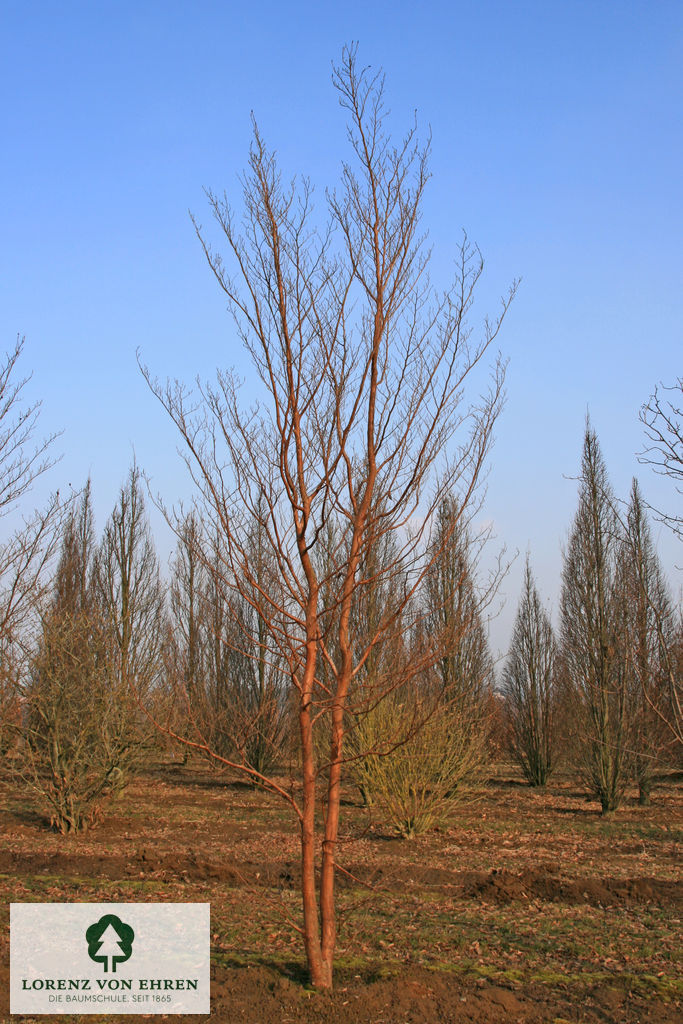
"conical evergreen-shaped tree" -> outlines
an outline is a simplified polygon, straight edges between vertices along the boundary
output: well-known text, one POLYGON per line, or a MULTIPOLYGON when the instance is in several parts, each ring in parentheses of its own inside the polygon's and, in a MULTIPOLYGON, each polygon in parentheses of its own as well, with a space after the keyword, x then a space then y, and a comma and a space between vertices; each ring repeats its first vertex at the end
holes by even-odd
POLYGON ((554 766, 555 758, 557 688, 556 677, 556 643, 550 619, 542 605, 527 556, 522 593, 516 617, 509 654, 503 676, 503 686, 510 729, 510 749, 531 786, 544 786, 554 766))
POLYGON ((571 710, 578 769, 588 789, 600 802, 603 813, 614 811, 619 805, 632 770, 634 715, 632 690, 628 684, 625 660, 620 635, 620 602, 617 583, 617 563, 621 551, 620 526, 615 510, 615 501, 595 431, 587 423, 584 440, 578 507, 564 556, 561 599, 561 636, 563 669, 568 692, 568 706, 571 710))

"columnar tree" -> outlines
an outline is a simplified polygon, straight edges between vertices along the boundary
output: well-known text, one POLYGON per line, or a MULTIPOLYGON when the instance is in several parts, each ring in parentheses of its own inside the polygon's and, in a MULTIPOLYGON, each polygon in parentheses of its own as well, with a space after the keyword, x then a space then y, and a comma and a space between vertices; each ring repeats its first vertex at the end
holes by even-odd
POLYGON ((511 751, 531 786, 544 786, 555 765, 557 693, 556 664, 556 643, 550 619, 542 605, 527 554, 521 596, 514 625, 510 649, 503 673, 503 691, 505 698, 511 751))
MULTIPOLYGON (((207 650, 208 632, 206 626, 208 610, 205 598, 208 581, 205 550, 206 539, 198 516, 191 512, 184 516, 177 529, 178 542, 171 564, 171 576, 169 590, 169 629, 166 650, 166 677, 177 718, 191 724, 197 738, 204 737, 208 733, 215 744, 222 728, 216 707, 212 707, 211 696, 208 691, 210 656, 217 653, 217 662, 214 666, 216 687, 221 688, 224 668, 221 652, 207 650)), ((222 609, 221 594, 218 590, 213 607, 213 616, 220 616, 222 609)))
MULTIPOLYGON (((260 619, 252 601, 225 577, 226 565, 221 536, 206 537, 196 514, 190 513, 180 525, 176 554, 172 564, 170 638, 166 657, 167 677, 175 698, 177 716, 191 725, 196 741, 227 758, 237 758, 262 774, 277 761, 286 736, 288 712, 282 664, 268 648, 266 624, 260 619)), ((272 588, 275 582, 267 564, 266 553, 256 531, 251 541, 259 588, 272 588)))
POLYGON ((64 529, 53 594, 42 615, 41 635, 31 664, 31 676, 25 689, 24 772, 41 805, 47 808, 53 825, 63 834, 87 829, 99 820, 106 797, 111 794, 127 766, 130 750, 128 733, 121 731, 121 696, 113 677, 113 647, 93 582, 94 537, 89 483, 75 507, 71 511, 64 529))
POLYGON ((625 657, 637 714, 634 726, 635 773, 641 804, 649 804, 654 775, 662 754, 672 738, 664 724, 670 719, 671 705, 670 677, 677 672, 672 660, 675 644, 675 621, 673 608, 659 560, 655 551, 645 509, 638 482, 633 479, 617 576, 617 588, 622 604, 620 642, 625 657))
MULTIPOLYGON (((277 792, 291 807, 300 828, 304 944, 313 985, 330 988, 337 929, 334 894, 345 734, 354 717, 353 684, 374 647, 391 632, 437 554, 423 542, 443 494, 457 488, 464 511, 476 486, 489 449, 502 394, 503 366, 496 364, 489 389, 473 404, 464 404, 464 386, 493 343, 510 298, 476 342, 467 323, 482 266, 478 251, 463 243, 454 286, 441 296, 431 291, 419 227, 421 205, 428 178, 426 150, 420 149, 414 128, 395 146, 386 134, 383 79, 358 68, 354 50, 347 50, 333 80, 349 120, 350 159, 343 166, 341 191, 327 193, 329 222, 320 229, 315 222, 310 185, 283 185, 276 163, 256 128, 244 186, 244 217, 240 226, 226 199, 209 193, 210 204, 228 251, 229 266, 211 247, 202 228, 196 226, 210 266, 229 302, 261 388, 259 403, 245 411, 239 399, 239 381, 232 372, 219 373, 216 385, 202 387, 200 403, 181 386, 150 384, 186 440, 187 461, 199 492, 207 529, 224 537, 225 580, 257 613, 255 621, 266 623, 268 655, 284 661, 298 722, 301 788, 283 786, 240 760, 232 765, 277 792), (360 570, 370 551, 391 533, 396 537, 395 554, 380 571, 383 580, 408 579, 402 594, 360 644, 353 631, 353 601, 365 584, 360 570), (260 585, 251 542, 254 520, 263 532, 280 584, 273 592, 260 585), (340 540, 329 575, 321 578, 315 553, 330 522, 340 540), (318 774, 315 736, 319 731, 329 735, 324 777, 318 774), (429 491, 438 467, 440 484, 429 491)), ((403 683, 415 669, 410 661, 400 667, 400 677, 383 682, 385 692, 403 683)), ((254 635, 254 650, 264 649, 254 635)))
POLYGON ((228 698, 229 702, 228 728, 243 762, 262 776, 276 766, 289 732, 290 706, 287 697, 288 690, 286 665, 281 654, 272 644, 273 622, 265 619, 261 611, 262 595, 267 594, 269 602, 278 606, 282 604, 282 594, 278 593, 280 582, 266 535, 257 517, 248 541, 250 563, 253 567, 254 585, 225 586, 220 573, 220 548, 216 552, 212 579, 220 578, 227 596, 226 605, 225 643, 229 650, 228 698))
POLYGON ((178 676, 182 679, 191 702, 199 701, 205 685, 206 663, 206 631, 204 627, 205 605, 204 597, 207 580, 203 548, 204 540, 198 518, 195 514, 191 513, 182 521, 178 535, 178 543, 173 561, 170 591, 171 615, 176 638, 178 676))
POLYGON ((615 502, 596 434, 587 423, 583 448, 578 507, 564 557, 561 598, 561 632, 562 658, 572 715, 579 770, 589 790, 600 802, 603 813, 609 813, 618 807, 631 774, 633 745, 634 709, 632 691, 629 687, 621 635, 621 605, 616 581, 618 560, 621 550, 619 522, 615 512, 615 502))
POLYGON ((493 677, 493 663, 489 649, 484 614, 496 593, 500 577, 500 567, 483 585, 477 574, 479 556, 491 532, 485 530, 475 540, 456 499, 450 494, 443 497, 437 510, 433 535, 430 548, 432 556, 424 587, 425 619, 427 629, 438 649, 439 656, 434 667, 440 688, 446 700, 457 705, 465 726, 476 728, 481 719, 484 702, 493 677))
MULTIPOLYGON (((105 629, 109 632, 113 657, 112 684, 119 697, 120 733, 129 735, 131 754, 136 746, 141 754, 149 736, 149 723, 141 714, 134 697, 151 700, 159 682, 162 667, 164 632, 164 591, 161 583, 159 567, 146 513, 139 468, 134 465, 120 491, 117 503, 105 525, 94 563, 94 586, 105 629)), ((119 783, 125 784, 126 779, 122 772, 119 783)), ((129 768, 134 764, 131 755, 129 768)))
MULTIPOLYGON (((223 560, 220 554, 222 539, 218 536, 204 541, 208 549, 207 564, 216 571, 207 571, 204 565, 196 566, 200 571, 193 584, 187 578, 187 583, 196 588, 194 613, 195 621, 193 629, 186 630, 188 639, 195 630, 198 644, 202 652, 201 692, 198 684, 200 679, 195 677, 190 712, 203 738, 210 741, 210 745, 224 755, 234 753, 234 739, 231 727, 233 708, 232 680, 240 674, 244 664, 251 670, 251 663, 230 641, 237 631, 230 601, 230 592, 222 583, 220 572, 223 560)), ((177 677, 176 684, 181 686, 189 704, 189 691, 182 675, 177 677)), ((192 602, 192 595, 187 593, 188 602, 192 602)))

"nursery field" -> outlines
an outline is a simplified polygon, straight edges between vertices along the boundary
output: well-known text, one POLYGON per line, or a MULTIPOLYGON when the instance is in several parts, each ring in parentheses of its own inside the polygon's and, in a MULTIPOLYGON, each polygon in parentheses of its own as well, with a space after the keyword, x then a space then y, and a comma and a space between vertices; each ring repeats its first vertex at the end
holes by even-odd
MULTIPOLYGON (((679 880, 683 813, 681 774, 660 777, 650 807, 638 807, 634 794, 609 818, 600 817, 598 805, 587 801, 570 778, 559 775, 544 792, 529 791, 511 766, 502 765, 463 803, 454 808, 446 826, 411 841, 398 839, 366 810, 350 788, 343 803, 338 904, 341 918, 334 994, 313 993, 306 984, 301 940, 286 920, 298 914, 298 841, 289 812, 274 797, 197 764, 159 766, 134 782, 96 829, 82 836, 63 838, 52 832, 17 782, 7 775, 0 779, 0 1020, 9 1022, 9 903, 37 901, 121 902, 210 901, 212 918, 212 1020, 216 1022, 382 1024, 465 1022, 672 1024, 681 1019, 683 988, 680 971, 682 888, 679 880)), ((131 1017, 61 1016, 39 1020, 126 1021, 131 1017)), ((206 1019, 156 1016, 152 1020, 206 1019)))

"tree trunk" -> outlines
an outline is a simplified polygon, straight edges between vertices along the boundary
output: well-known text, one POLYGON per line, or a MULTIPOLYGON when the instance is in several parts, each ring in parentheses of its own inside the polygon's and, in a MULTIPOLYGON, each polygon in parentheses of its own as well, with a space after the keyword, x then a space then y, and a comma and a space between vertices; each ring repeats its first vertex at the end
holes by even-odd
POLYGON ((301 747, 303 784, 303 800, 301 824, 301 846, 302 892, 304 944, 311 984, 316 988, 329 990, 332 986, 332 957, 323 955, 320 933, 320 924, 315 875, 315 832, 316 769, 313 736, 313 726, 310 709, 312 681, 315 659, 310 653, 303 684, 299 717, 301 747))

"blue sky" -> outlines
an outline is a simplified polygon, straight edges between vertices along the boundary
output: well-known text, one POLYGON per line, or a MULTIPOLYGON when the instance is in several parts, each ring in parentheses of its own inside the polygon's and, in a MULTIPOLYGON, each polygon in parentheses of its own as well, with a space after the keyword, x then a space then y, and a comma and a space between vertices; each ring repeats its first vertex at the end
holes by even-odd
MULTIPOLYGON (((562 545, 572 520, 585 415, 590 410, 616 491, 625 497, 635 472, 651 502, 673 508, 674 489, 634 459, 643 441, 637 413, 658 380, 670 381, 682 372, 682 127, 683 4, 676 2, 545 0, 541 2, 307 3, 53 2, 1 0, 0 7, 0 93, 2 104, 0 334, 6 349, 25 334, 24 370, 34 370, 31 393, 43 401, 42 428, 64 431, 52 486, 81 486, 90 472, 101 527, 134 453, 169 502, 188 492, 176 437, 143 383, 134 358, 137 347, 154 373, 190 380, 231 364, 248 373, 221 296, 199 249, 187 211, 208 222, 203 186, 240 198, 237 177, 247 161, 251 109, 287 175, 310 174, 322 201, 325 186, 336 182, 345 149, 344 122, 329 77, 344 42, 359 40, 359 60, 386 71, 388 100, 398 134, 417 111, 420 126, 433 132, 432 175, 423 215, 434 251, 433 276, 445 283, 463 227, 487 259, 478 312, 492 311, 514 277, 524 279, 499 340, 509 364, 507 406, 499 423, 484 514, 509 550, 530 550, 544 595, 556 607, 562 545)), ((506 648, 522 573, 520 556, 503 588, 508 604, 492 630, 495 646, 506 648)), ((660 551, 675 589, 681 587, 680 547, 658 527, 660 551)), ((166 559, 171 545, 155 517, 160 553, 166 559)))

